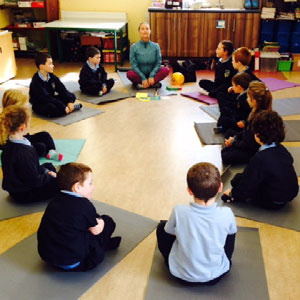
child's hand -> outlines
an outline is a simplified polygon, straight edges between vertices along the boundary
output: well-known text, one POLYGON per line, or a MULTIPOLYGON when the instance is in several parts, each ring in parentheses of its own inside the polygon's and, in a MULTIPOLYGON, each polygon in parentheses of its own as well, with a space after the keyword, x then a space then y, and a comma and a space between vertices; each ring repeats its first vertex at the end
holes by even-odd
POLYGON ((229 196, 231 192, 232 189, 228 189, 223 193, 227 196, 229 196))
POLYGON ((155 81, 154 82, 154 78, 149 78, 148 81, 149 86, 150 86, 154 85, 155 81))
POLYGON ((228 93, 234 92, 233 91, 233 87, 232 86, 228 88, 228 93))
POLYGON ((106 85, 105 88, 104 86, 102 90, 103 94, 104 94, 108 93, 106 92, 108 91, 106 85))
POLYGON ((234 137, 230 137, 227 139, 225 139, 225 145, 226 147, 230 147, 234 139, 234 137))
POLYGON ((237 121, 237 126, 240 128, 245 128, 245 123, 243 121, 239 121, 238 123, 237 121))
POLYGON ((142 84, 144 88, 148 88, 149 86, 148 80, 147 79, 143 81, 142 84))
POLYGON ((57 177, 57 174, 55 172, 51 171, 50 171, 47 173, 53 177, 57 177))
POLYGON ((68 103, 67 106, 69 108, 70 112, 73 112, 74 110, 74 104, 72 103, 68 103))
POLYGON ((98 219, 98 218, 96 219, 98 224, 96 226, 88 228, 88 230, 92 233, 90 234, 96 235, 100 234, 103 230, 104 228, 104 224, 105 226, 103 219, 98 219))
POLYGON ((234 200, 234 199, 231 194, 231 190, 233 189, 229 189, 225 191, 221 198, 224 202, 233 202, 234 200))

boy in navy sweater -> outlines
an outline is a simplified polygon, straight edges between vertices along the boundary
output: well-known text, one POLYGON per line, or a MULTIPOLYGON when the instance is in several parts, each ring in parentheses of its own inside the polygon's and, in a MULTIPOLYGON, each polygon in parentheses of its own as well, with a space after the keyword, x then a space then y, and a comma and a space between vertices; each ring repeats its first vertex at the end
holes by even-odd
POLYGON ((168 221, 161 221, 157 228, 157 234, 158 246, 172 275, 177 278, 189 283, 199 283, 211 285, 216 283, 231 269, 231 259, 234 249, 235 235, 237 230, 235 218, 230 208, 217 207, 216 200, 217 194, 222 191, 223 187, 218 169, 213 165, 209 163, 198 163, 190 168, 187 175, 188 192, 195 200, 188 205, 178 205, 174 208, 168 221))
POLYGON ((35 113, 47 117, 59 117, 73 112, 82 108, 82 104, 74 104, 76 98, 74 94, 68 91, 64 85, 57 76, 53 74, 54 65, 51 56, 47 53, 41 53, 43 52, 37 54, 35 61, 38 71, 34 75, 30 84, 30 91, 29 89, 30 100, 29 100, 32 105, 32 108, 35 113))
POLYGON ((100 52, 97 48, 93 47, 89 47, 86 54, 87 58, 86 62, 83 66, 80 72, 79 79, 79 83, 81 91, 86 94, 90 95, 101 96, 107 93, 109 93, 114 84, 114 79, 107 79, 107 74, 104 68, 100 64, 101 56, 100 52))
POLYGON ((199 84, 201 88, 208 92, 209 97, 217 98, 217 93, 221 91, 226 91, 231 85, 231 80, 233 76, 234 76, 236 72, 233 67, 232 62, 232 58, 233 46, 232 42, 227 40, 222 40, 218 45, 216 51, 216 55, 219 59, 216 65, 215 70, 215 80, 213 81, 205 79, 200 80, 199 84))
POLYGON ((284 130, 284 125, 282 119, 276 112, 263 110, 253 119, 252 129, 255 135, 255 140, 260 146, 259 151, 252 157, 243 173, 236 175, 231 182, 232 189, 226 191, 222 197, 223 201, 234 201, 249 202, 270 209, 277 209, 282 207, 287 203, 291 201, 297 196, 299 189, 298 180, 293 165, 293 159, 291 155, 281 143, 284 139, 285 135, 284 130))
POLYGON ((93 204, 89 200, 94 188, 92 171, 88 166, 78 163, 69 163, 62 166, 57 175, 57 181, 60 192, 50 202, 44 214, 39 227, 37 236, 38 242, 38 251, 42 259, 48 263, 63 270, 70 271, 86 271, 95 267, 104 259, 105 251, 118 248, 121 241, 121 237, 111 237, 115 229, 116 225, 112 218, 106 215, 99 216, 93 204))

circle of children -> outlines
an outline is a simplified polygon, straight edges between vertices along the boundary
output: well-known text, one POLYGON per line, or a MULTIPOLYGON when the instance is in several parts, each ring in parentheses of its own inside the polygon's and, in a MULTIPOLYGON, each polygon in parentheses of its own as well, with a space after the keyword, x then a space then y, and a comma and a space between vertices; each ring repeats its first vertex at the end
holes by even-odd
MULTIPOLYGON (((42 259, 53 266, 68 271, 85 271, 96 267, 104 258, 105 251, 116 249, 121 241, 121 236, 112 237, 116 225, 111 217, 98 214, 94 206, 89 200, 93 191, 93 177, 91 168, 81 163, 70 163, 63 165, 57 173, 52 164, 39 165, 39 157, 45 156, 49 158, 61 160, 62 155, 55 152, 55 145, 49 133, 43 132, 30 135, 30 106, 26 95, 16 90, 7 90, 2 98, 3 110, 1 117, 1 131, 3 182, 3 187, 16 202, 28 202, 50 200, 38 230, 38 251, 42 259)), ((284 125, 281 117, 272 110, 272 96, 267 86, 252 74, 248 66, 251 59, 251 52, 245 46, 234 51, 231 41, 221 41, 215 51, 219 60, 216 65, 214 81, 200 80, 200 87, 218 99, 221 114, 215 132, 225 134, 225 146, 222 152, 223 162, 227 164, 247 163, 246 169, 232 180, 232 189, 225 192, 222 197, 225 201, 243 201, 269 209, 279 209, 295 198, 298 192, 298 181, 293 165, 293 158, 281 143, 285 136, 284 125)), ((210 163, 198 163, 190 168, 187 174, 187 189, 194 201, 187 205, 178 205, 174 208, 168 221, 161 221, 157 228, 158 246, 172 275, 185 282, 203 284, 216 284, 230 269, 237 228, 235 218, 229 207, 218 207, 216 203, 217 194, 222 192, 223 187, 218 169, 210 163)), ((55 117, 71 113, 81 106, 74 104, 75 96, 69 92, 53 73, 53 63, 50 55, 39 53, 36 59, 38 71, 33 77, 30 86, 30 101, 34 112, 50 117, 55 117)), ((113 80, 107 80, 107 75, 103 67, 99 65, 101 54, 92 47, 88 53, 88 60, 81 69, 79 82, 82 91, 88 94, 105 94, 113 87, 113 80)))

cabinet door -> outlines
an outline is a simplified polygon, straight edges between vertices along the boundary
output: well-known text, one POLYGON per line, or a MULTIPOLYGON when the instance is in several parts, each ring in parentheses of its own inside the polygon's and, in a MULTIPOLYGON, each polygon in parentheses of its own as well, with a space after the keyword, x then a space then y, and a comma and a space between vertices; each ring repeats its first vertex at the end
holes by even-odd
POLYGON ((232 28, 233 40, 235 48, 244 46, 252 49, 257 47, 259 42, 260 22, 260 13, 232 13, 232 28))
POLYGON ((157 12, 159 13, 150 13, 150 17, 151 35, 151 40, 154 42, 158 43, 160 47, 162 56, 165 57, 167 56, 167 24, 166 13, 161 12, 163 13, 157 12))

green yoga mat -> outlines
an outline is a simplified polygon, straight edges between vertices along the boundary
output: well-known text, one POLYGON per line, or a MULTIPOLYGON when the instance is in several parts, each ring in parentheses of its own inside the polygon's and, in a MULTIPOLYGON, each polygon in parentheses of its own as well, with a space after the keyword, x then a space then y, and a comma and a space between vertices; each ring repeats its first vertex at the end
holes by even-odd
POLYGON ((122 240, 120 246, 117 250, 107 252, 103 262, 94 269, 86 272, 64 272, 50 266, 43 262, 39 256, 37 250, 37 239, 35 234, 24 240, 0 256, 0 272, 1 276, 0 287, 0 299, 44 300, 70 300, 77 299, 82 295, 97 282, 130 252, 156 228, 158 222, 152 219, 103 203, 94 200, 93 202, 99 214, 109 214, 116 221, 116 229, 113 236, 122 235, 122 240))
MULTIPOLYGON (((82 139, 75 140, 71 139, 55 139, 54 142, 56 147, 56 151, 63 154, 63 160, 61 161, 49 160, 45 158, 39 158, 40 164, 47 163, 51 163, 55 166, 57 166, 65 164, 71 162, 76 162, 81 151, 84 145, 86 140, 82 139)), ((0 158, 2 153, 0 149, 0 158)), ((1 165, 1 159, 0 161, 0 167, 1 165)))
POLYGON ((235 248, 232 259, 232 270, 222 278, 220 282, 212 286, 190 285, 183 284, 175 278, 171 276, 157 247, 155 251, 150 276, 145 298, 147 300, 180 300, 184 299, 193 300, 231 300, 235 299, 252 300, 256 299, 263 300, 269 299, 267 284, 258 230, 259 229, 239 227, 236 236, 235 248))

